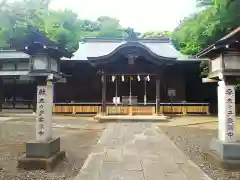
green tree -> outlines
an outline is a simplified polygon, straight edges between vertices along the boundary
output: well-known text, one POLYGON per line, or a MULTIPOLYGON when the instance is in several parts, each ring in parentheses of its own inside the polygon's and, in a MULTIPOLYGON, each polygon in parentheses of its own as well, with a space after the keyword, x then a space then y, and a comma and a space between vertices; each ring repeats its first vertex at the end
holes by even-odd
POLYGON ((197 4, 197 7, 208 7, 213 5, 214 4, 214 0, 196 0, 197 4))
MULTIPOLYGON (((184 19, 180 24, 174 31, 172 35, 175 42, 176 42, 176 46, 182 53, 187 54, 194 55, 211 44, 218 40, 225 35, 240 25, 240 12, 239 14, 240 1, 232 0, 214 0, 210 1, 204 0, 198 0, 199 4, 201 1, 201 5, 205 7, 204 9, 189 16, 184 19)), ((207 75, 207 64, 202 63, 201 66, 203 75, 207 75)))
POLYGON ((125 35, 124 36, 131 38, 136 38, 139 36, 137 35, 141 35, 139 33, 135 32, 136 31, 132 28, 128 27, 129 28, 125 28, 124 31, 125 35))
POLYGON ((67 10, 61 11, 57 11, 49 10, 48 6, 50 2, 49 0, 23 0, 21 1, 17 1, 13 3, 6 1, 2 6, 0 10, 0 44, 1 48, 13 47, 24 39, 27 33, 29 25, 30 26, 35 28, 52 40, 60 43, 63 47, 67 48, 71 52, 77 51, 80 37, 79 36, 80 27, 78 23, 77 15, 71 11, 67 10))
POLYGON ((194 55, 195 54, 207 46, 213 43, 229 32, 234 29, 240 25, 240 13, 238 13, 240 5, 240 1, 220 0, 215 0, 213 4, 209 7, 188 17, 180 23, 180 25, 175 29, 173 33, 173 37, 176 41, 181 52, 194 55))
POLYGON ((105 16, 100 17, 95 21, 86 20, 78 18, 77 14, 69 10, 56 11, 49 9, 50 0, 20 0, 13 3, 5 0, 0 3, 0 49, 9 48, 13 48, 23 41, 27 34, 28 26, 33 27, 45 35, 50 39, 57 42, 62 46, 66 48, 71 52, 75 52, 78 48, 79 41, 81 41, 82 37, 90 36, 101 37, 123 37, 135 34, 133 28, 123 29, 117 19, 105 16), (127 34, 127 32, 128 32, 133 34, 127 34))
POLYGON ((97 36, 108 37, 123 37, 124 35, 124 30, 121 26, 119 22, 119 20, 117 20, 117 19, 105 16, 102 16, 98 18, 97 21, 99 23, 100 29, 98 33, 97 32, 97 36))
POLYGON ((141 38, 149 38, 164 37, 171 37, 171 32, 167 31, 149 31, 147 32, 146 32, 140 35, 141 38))

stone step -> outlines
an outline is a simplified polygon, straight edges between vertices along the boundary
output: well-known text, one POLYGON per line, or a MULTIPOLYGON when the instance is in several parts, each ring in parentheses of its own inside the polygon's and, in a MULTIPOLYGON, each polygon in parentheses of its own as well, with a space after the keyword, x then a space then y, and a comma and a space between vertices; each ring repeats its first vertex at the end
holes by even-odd
POLYGON ((168 116, 163 116, 165 115, 160 116, 154 115, 150 116, 146 115, 109 115, 107 116, 98 114, 98 115, 95 116, 94 119, 99 121, 100 122, 120 121, 129 122, 160 122, 167 121, 172 117, 168 116))

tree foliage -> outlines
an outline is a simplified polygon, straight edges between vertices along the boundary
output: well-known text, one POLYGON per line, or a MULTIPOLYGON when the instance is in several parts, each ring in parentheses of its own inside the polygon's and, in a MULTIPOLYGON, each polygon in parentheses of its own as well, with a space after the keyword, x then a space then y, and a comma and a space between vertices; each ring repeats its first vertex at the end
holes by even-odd
POLYGON ((197 6, 198 7, 209 7, 213 5, 214 4, 214 0, 196 0, 197 6))
POLYGON ((141 38, 150 38, 165 37, 171 37, 171 32, 167 31, 149 31, 147 32, 146 32, 140 35, 141 38))
POLYGON ((124 31, 120 24, 119 25, 119 20, 117 20, 117 19, 104 16, 100 17, 99 17, 97 21, 98 22, 100 26, 100 30, 97 35, 97 36, 110 37, 115 37, 113 36, 119 37, 123 36, 124 32, 124 31))
POLYGON ((78 24, 77 15, 72 12, 67 10, 61 11, 53 11, 48 8, 50 1, 48 0, 22 0, 20 1, 15 1, 14 3, 6 2, 0 10, 0 21, 1 33, 0 41, 3 48, 7 48, 14 47, 14 45, 23 40, 27 34, 29 25, 30 26, 35 28, 52 40, 60 43, 63 47, 67 48, 71 52, 75 52, 78 48, 78 41, 79 39, 78 34, 79 28, 78 24))
POLYGON ((125 28, 124 31, 126 37, 135 38, 137 38, 140 34, 141 33, 135 32, 136 31, 132 28, 128 27, 129 28, 125 28))
POLYGON ((240 12, 239 14, 240 1, 236 0, 197 0, 199 6, 204 7, 203 9, 196 13, 191 15, 180 22, 180 25, 174 30, 173 35, 173 39, 175 39, 177 43, 177 46, 182 53, 194 55, 195 54, 207 46, 213 43, 220 38, 239 26, 240 24, 240 12))
MULTIPOLYGON (((225 35, 234 29, 240 26, 240 15, 239 11, 240 5, 240 0, 197 0, 198 7, 201 7, 201 10, 187 17, 181 21, 179 25, 174 31, 172 35, 176 46, 182 53, 187 54, 194 55, 211 44, 218 40, 225 35)), ((202 71, 202 75, 205 76, 208 74, 208 63, 202 61, 201 67, 202 71)))
POLYGON ((90 36, 113 37, 121 37, 125 36, 134 35, 134 30, 130 28, 125 29, 122 27, 117 19, 105 16, 99 17, 96 21, 92 21, 78 18, 78 15, 70 10, 58 10, 58 11, 49 9, 50 0, 22 0, 14 1, 14 3, 10 2, 7 0, 3 0, 0 4, 0 49, 9 48, 13 48, 15 44, 22 41, 25 37, 29 26, 33 27, 45 35, 50 39, 59 43, 66 48, 71 52, 75 52, 78 48, 78 44, 82 37, 90 36))

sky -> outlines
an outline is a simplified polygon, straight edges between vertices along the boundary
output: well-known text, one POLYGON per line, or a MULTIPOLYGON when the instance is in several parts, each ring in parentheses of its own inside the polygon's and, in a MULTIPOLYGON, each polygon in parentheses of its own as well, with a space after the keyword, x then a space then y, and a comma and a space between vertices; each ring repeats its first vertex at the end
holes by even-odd
POLYGON ((58 9, 62 9, 66 8, 72 10, 78 14, 80 18, 86 19, 95 20, 100 16, 108 16, 116 18, 120 20, 120 24, 124 27, 130 27, 134 28, 138 32, 144 32, 154 30, 158 30, 162 31, 166 30, 171 31, 178 25, 179 21, 189 14, 195 11, 196 0, 53 0, 53 3, 51 4, 51 8, 58 9))

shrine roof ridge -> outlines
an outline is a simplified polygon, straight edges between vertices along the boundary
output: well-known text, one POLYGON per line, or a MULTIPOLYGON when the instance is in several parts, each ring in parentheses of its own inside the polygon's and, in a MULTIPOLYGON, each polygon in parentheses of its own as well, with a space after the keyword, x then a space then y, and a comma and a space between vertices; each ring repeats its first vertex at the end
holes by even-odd
POLYGON ((115 37, 117 38, 111 37, 83 37, 83 41, 88 42, 124 42, 128 41, 129 42, 140 42, 157 43, 169 43, 171 42, 171 38, 167 37, 155 37, 143 38, 139 38, 123 37, 115 37))

